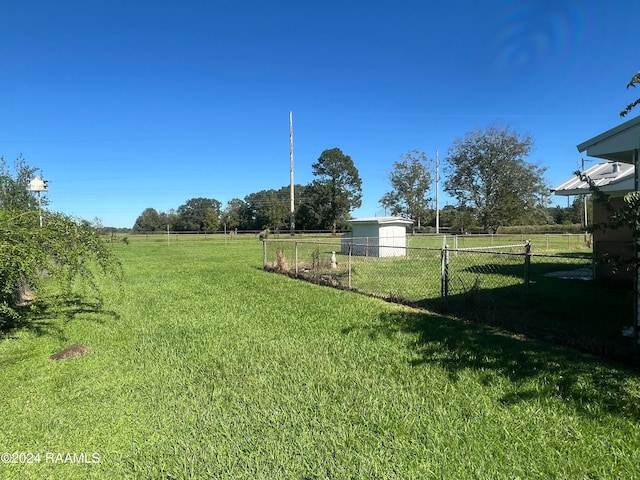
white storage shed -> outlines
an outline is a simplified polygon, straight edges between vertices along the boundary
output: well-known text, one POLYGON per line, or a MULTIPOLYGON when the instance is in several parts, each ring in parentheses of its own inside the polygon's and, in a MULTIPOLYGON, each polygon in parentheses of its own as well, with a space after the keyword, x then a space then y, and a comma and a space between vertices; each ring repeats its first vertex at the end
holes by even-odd
POLYGON ((341 240, 341 253, 348 254, 350 245, 352 255, 380 257, 406 256, 406 233, 407 227, 413 224, 412 220, 399 217, 369 217, 350 220, 346 223, 352 224, 352 231, 344 234, 341 240))

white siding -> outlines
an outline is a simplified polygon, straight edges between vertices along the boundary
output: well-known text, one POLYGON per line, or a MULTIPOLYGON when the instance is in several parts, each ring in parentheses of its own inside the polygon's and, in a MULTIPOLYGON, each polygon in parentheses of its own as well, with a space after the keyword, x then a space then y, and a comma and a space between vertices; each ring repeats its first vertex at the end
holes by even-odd
POLYGON ((403 225, 384 225, 379 228, 380 248, 379 257, 398 256, 406 256, 406 227, 403 225))
POLYGON ((406 256, 406 226, 412 222, 399 218, 382 217, 384 218, 363 219, 352 221, 352 232, 344 235, 342 241, 341 250, 343 254, 347 254, 349 250, 350 243, 352 247, 352 255, 377 257, 406 256))

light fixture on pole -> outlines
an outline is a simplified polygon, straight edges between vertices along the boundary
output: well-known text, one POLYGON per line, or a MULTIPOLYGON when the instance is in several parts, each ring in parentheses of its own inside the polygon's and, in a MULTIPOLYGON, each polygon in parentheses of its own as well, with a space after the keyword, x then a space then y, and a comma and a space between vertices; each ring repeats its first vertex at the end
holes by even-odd
POLYGON ((37 192, 38 196, 39 218, 40 228, 44 227, 43 226, 42 212, 41 203, 41 192, 46 192, 48 189, 48 181, 44 180, 38 176, 35 176, 29 183, 28 190, 31 192, 37 192))

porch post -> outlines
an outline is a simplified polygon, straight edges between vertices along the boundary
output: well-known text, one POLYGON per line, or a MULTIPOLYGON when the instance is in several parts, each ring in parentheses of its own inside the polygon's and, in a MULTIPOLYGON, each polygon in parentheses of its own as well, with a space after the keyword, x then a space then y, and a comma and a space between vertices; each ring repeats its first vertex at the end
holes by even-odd
MULTIPOLYGON (((640 337, 639 331, 640 327, 640 254, 640 232, 636 231, 635 233, 635 255, 636 259, 634 267, 634 285, 635 289, 634 301, 635 313, 633 335, 634 349, 636 352, 639 348, 638 344, 640 337)), ((633 150, 634 178, 634 191, 639 192, 640 176, 639 147, 633 150)))

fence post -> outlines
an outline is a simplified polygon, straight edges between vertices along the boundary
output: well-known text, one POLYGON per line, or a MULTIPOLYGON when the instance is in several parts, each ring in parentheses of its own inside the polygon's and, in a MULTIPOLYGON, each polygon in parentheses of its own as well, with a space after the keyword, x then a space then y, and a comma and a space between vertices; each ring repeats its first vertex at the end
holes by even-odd
POLYGON ((351 269, 352 265, 351 263, 352 251, 352 243, 349 243, 348 254, 348 288, 351 289, 352 281, 351 269))
POLYGON ((441 251, 441 297, 444 301, 447 299, 449 291, 449 250, 447 245, 445 244, 441 251))
POLYGON ((530 270, 531 248, 531 243, 528 239, 525 243, 525 254, 524 273, 524 277, 525 293, 528 293, 529 289, 530 277, 530 270))
POLYGON ((298 274, 298 243, 296 240, 295 245, 295 275, 297 278, 298 274))
POLYGON ((267 241, 264 237, 262 241, 263 243, 263 268, 266 268, 267 266, 267 241))

